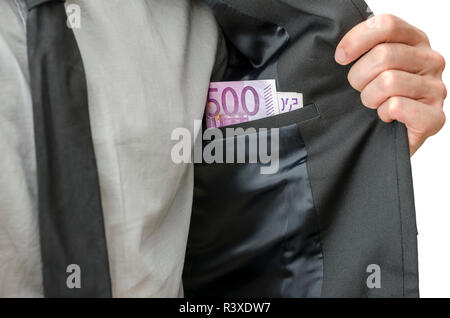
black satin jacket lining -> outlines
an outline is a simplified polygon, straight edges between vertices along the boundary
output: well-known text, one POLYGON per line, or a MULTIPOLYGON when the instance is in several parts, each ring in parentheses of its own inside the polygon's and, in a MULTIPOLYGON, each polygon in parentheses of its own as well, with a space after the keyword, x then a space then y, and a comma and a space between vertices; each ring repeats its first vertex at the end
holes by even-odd
POLYGON ((221 26, 228 40, 232 45, 243 56, 235 57, 236 61, 230 61, 230 64, 234 64, 239 61, 236 66, 241 67, 242 57, 247 59, 253 69, 261 68, 265 66, 285 48, 286 48, 290 40, 288 32, 281 26, 260 20, 241 11, 220 0, 204 0, 212 9, 216 14, 216 19, 221 26))

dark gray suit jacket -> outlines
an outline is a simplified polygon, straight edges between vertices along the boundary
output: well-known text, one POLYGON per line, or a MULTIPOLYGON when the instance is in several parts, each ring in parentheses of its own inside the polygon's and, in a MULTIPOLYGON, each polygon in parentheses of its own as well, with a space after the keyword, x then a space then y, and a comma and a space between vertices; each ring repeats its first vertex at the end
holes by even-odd
POLYGON ((408 142, 405 127, 400 123, 386 124, 380 121, 376 112, 363 107, 358 92, 351 88, 347 80, 349 68, 340 66, 334 61, 334 51, 343 35, 371 14, 364 0, 205 0, 213 9, 227 39, 229 61, 223 80, 259 79, 276 78, 280 91, 303 92, 306 106, 301 110, 242 125, 248 127, 280 128, 280 168, 277 174, 269 176, 259 174, 261 164, 198 164, 195 168, 195 193, 192 219, 184 272, 184 289, 187 297, 249 297, 418 297, 418 275, 415 213, 408 142))

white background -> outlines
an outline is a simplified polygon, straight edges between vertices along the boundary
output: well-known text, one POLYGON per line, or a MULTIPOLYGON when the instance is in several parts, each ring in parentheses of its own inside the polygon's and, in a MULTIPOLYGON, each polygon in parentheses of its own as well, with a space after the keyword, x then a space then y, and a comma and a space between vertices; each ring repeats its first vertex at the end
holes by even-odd
MULTIPOLYGON (((429 139, 412 159, 419 237, 419 251, 420 285, 421 297, 450 297, 450 109, 446 107, 447 124, 439 134, 429 139)), ((444 80, 450 92, 450 1, 446 0, 367 0, 368 4, 376 14, 391 13, 398 16, 426 32, 430 38, 433 49, 439 52, 446 58, 448 67, 444 75, 444 80)))

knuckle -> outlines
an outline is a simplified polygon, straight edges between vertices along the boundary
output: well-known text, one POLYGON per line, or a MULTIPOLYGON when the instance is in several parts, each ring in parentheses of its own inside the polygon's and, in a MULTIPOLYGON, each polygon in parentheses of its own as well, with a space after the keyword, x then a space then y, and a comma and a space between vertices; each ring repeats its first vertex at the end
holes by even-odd
POLYGON ((438 133, 444 126, 446 122, 446 116, 443 110, 439 109, 437 112, 432 112, 432 121, 427 126, 424 131, 425 136, 432 136, 438 133))
POLYGON ((444 126, 446 122, 446 116, 444 112, 444 111, 441 110, 436 116, 436 121, 434 125, 430 125, 425 133, 430 136, 437 134, 444 126))
POLYGON ((389 113, 391 117, 396 119, 400 117, 402 110, 402 99, 398 97, 393 97, 389 99, 388 108, 387 108, 389 113))
POLYGON ((440 97, 444 100, 446 99, 448 93, 447 88, 444 82, 442 81, 438 81, 437 85, 437 89, 440 97))
POLYGON ((380 80, 381 88, 385 90, 389 89, 392 85, 394 85, 396 78, 396 73, 390 70, 388 71, 386 71, 380 74, 380 80))
POLYGON ((431 50, 429 58, 436 66, 439 72, 442 73, 445 69, 446 65, 446 61, 444 57, 438 52, 431 50))
POLYGON ((445 125, 447 120, 446 115, 442 110, 441 117, 441 130, 445 125))
POLYGON ((400 23, 400 19, 397 17, 391 14, 383 14, 381 17, 382 22, 385 28, 389 33, 393 32, 398 28, 400 23))
POLYGON ((422 30, 415 27, 414 28, 418 34, 421 39, 421 42, 423 42, 429 46, 430 45, 430 41, 428 36, 427 33, 422 30))
POLYGON ((388 63, 392 58, 392 50, 388 44, 384 43, 377 46, 376 46, 375 50, 375 54, 379 63, 384 64, 388 63))
POLYGON ((419 32, 421 36, 423 39, 423 41, 429 45, 430 45, 430 40, 427 34, 428 33, 423 32, 425 31, 419 30, 419 32))

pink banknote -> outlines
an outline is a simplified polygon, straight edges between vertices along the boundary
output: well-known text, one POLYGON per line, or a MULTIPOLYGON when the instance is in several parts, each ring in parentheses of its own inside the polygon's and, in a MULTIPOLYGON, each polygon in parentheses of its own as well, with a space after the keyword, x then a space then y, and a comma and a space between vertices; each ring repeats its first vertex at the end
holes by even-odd
POLYGON ((257 81, 214 82, 210 83, 206 108, 206 122, 207 128, 216 128, 228 126, 269 117, 294 110, 303 107, 303 101, 302 94, 294 93, 285 93, 277 92, 275 80, 259 80, 257 81))
POLYGON ((207 128, 222 127, 255 120, 275 115, 279 113, 278 104, 278 99, 275 80, 264 80, 260 81, 247 81, 225 82, 214 82, 210 84, 206 110, 207 128))

